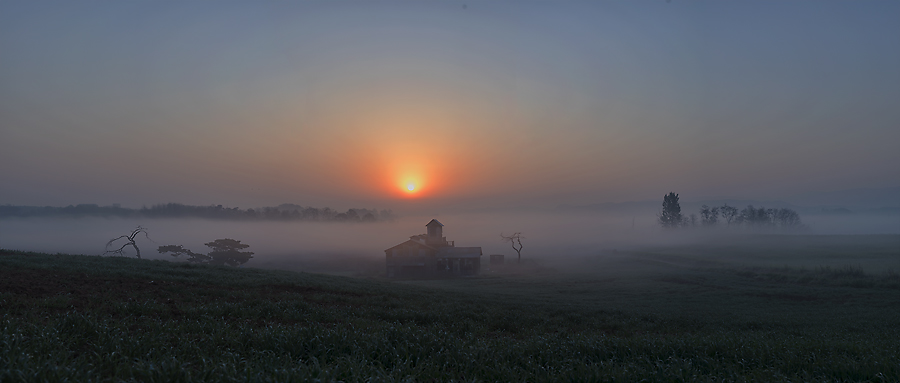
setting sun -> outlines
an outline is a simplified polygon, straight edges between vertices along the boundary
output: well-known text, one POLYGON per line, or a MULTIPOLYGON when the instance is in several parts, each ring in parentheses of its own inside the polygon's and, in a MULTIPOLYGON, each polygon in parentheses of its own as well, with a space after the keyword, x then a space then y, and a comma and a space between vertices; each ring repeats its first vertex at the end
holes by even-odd
POLYGON ((393 188, 397 197, 404 198, 419 198, 431 196, 433 185, 428 182, 424 175, 430 171, 420 164, 404 166, 395 173, 397 175, 394 179, 393 188))
POLYGON ((418 197, 420 193, 421 186, 419 181, 421 180, 410 177, 402 181, 399 185, 405 193, 407 197, 414 197, 414 196, 418 197))

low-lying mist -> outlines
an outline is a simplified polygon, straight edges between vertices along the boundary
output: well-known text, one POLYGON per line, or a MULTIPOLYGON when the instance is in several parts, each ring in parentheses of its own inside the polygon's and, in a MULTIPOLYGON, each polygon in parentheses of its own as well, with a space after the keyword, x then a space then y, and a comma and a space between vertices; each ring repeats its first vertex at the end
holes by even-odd
MULTIPOLYGON (((156 248, 162 245, 182 245, 197 252, 208 252, 204 243, 223 238, 237 239, 248 245, 256 255, 246 266, 347 274, 377 274, 383 267, 383 250, 405 241, 409 236, 425 233, 425 225, 434 217, 444 224, 444 235, 458 246, 482 246, 485 263, 489 254, 505 254, 507 261, 515 260, 516 253, 499 236, 520 231, 524 237, 523 259, 541 260, 598 255, 614 249, 631 249, 668 244, 686 244, 743 234, 751 231, 695 228, 662 230, 652 215, 543 212, 525 213, 466 213, 431 216, 405 216, 388 222, 366 223, 278 222, 239 222, 192 219, 26 218, 0 218, 0 248, 55 253, 102 254, 107 241, 130 232, 139 225, 147 229, 150 239, 141 236, 136 239, 145 259, 177 260, 171 256, 157 253, 156 248)), ((859 215, 839 216, 802 216, 806 229, 798 234, 900 234, 900 216, 859 215)), ((134 255, 129 247, 127 254, 134 255)))

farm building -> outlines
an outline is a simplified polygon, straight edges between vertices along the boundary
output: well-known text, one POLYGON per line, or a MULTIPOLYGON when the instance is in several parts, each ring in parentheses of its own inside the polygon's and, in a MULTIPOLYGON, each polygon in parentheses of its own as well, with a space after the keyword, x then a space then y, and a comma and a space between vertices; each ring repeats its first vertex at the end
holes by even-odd
POLYGON ((385 250, 387 275, 391 278, 430 278, 475 275, 480 273, 482 252, 481 247, 456 247, 454 241, 447 241, 442 232, 443 224, 433 218, 426 226, 428 233, 411 236, 409 240, 385 250))

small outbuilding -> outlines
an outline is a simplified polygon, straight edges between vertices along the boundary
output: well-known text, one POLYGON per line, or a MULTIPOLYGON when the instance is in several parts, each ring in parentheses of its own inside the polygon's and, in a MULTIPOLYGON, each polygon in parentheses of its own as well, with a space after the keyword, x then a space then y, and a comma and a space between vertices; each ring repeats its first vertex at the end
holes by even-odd
POLYGON ((388 278, 431 278, 461 276, 476 275, 480 273, 482 251, 481 247, 456 247, 454 241, 447 241, 442 233, 443 225, 435 219, 426 224, 427 233, 411 236, 409 240, 385 250, 386 262, 386 270, 388 278))

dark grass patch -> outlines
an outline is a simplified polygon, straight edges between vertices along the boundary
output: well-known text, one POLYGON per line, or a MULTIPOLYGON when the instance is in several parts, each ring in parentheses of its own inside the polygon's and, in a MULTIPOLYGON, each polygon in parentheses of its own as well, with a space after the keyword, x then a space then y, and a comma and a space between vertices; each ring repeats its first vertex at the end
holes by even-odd
POLYGON ((866 273, 861 267, 850 265, 842 267, 821 266, 811 269, 792 267, 773 268, 755 267, 748 267, 725 270, 728 272, 740 277, 762 281, 767 281, 807 285, 830 286, 865 288, 900 289, 900 275, 890 269, 880 274, 872 273, 866 273))
POLYGON ((716 285, 708 282, 706 278, 700 277, 691 278, 679 277, 667 276, 669 277, 662 277, 655 279, 662 282, 679 284, 686 285, 698 286, 711 289, 722 290, 730 290, 731 288, 727 286, 716 285))
MULTIPOLYGON (((566 303, 569 295, 582 296, 606 287, 613 282, 579 284, 555 274, 552 278, 532 278, 525 282, 501 278, 489 281, 493 287, 512 286, 557 292, 558 302, 411 286, 406 284, 308 274, 200 266, 117 258, 17 254, 0 256, 0 381, 559 381, 899 381, 897 309, 885 305, 870 322, 848 322, 798 311, 793 322, 742 319, 741 313, 707 311, 694 313, 661 306, 656 314, 566 303)), ((799 294, 788 291, 770 291, 757 285, 728 284, 728 278, 749 279, 738 275, 693 272, 647 283, 693 286, 684 280, 729 288, 709 289, 719 296, 738 298, 749 292, 799 294)), ((757 298, 817 306, 818 300, 795 302, 775 295, 757 298)), ((445 281, 463 288, 468 281, 445 281)))

